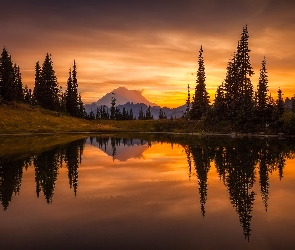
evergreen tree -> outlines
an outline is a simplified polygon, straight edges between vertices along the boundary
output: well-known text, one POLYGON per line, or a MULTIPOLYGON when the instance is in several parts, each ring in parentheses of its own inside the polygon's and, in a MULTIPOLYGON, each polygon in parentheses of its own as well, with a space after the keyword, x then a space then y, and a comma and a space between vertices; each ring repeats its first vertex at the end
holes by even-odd
POLYGON ((14 81, 13 88, 14 86, 13 95, 13 99, 17 101, 23 101, 24 96, 23 89, 22 79, 20 71, 20 67, 15 64, 13 70, 14 68, 14 81))
POLYGON ((285 109, 284 105, 283 96, 282 90, 279 87, 278 93, 277 91, 278 95, 276 102, 276 119, 277 119, 281 118, 283 114, 285 109))
POLYGON ((78 89, 77 74, 77 70, 75 61, 74 60, 73 69, 73 70, 70 69, 69 75, 67 83, 66 100, 66 108, 68 113, 73 116, 77 117, 79 113, 78 92, 77 87, 78 89))
POLYGON ((93 111, 91 110, 89 114, 89 120, 95 120, 95 116, 93 111))
POLYGON ((119 108, 117 106, 115 109, 115 119, 117 120, 121 120, 122 119, 122 115, 119 108))
POLYGON ((87 117, 86 116, 86 113, 83 102, 82 101, 81 96, 79 93, 78 100, 78 117, 83 118, 87 117))
MULTIPOLYGON (((47 53, 44 61, 40 75, 40 80, 37 88, 39 93, 35 95, 37 103, 37 104, 46 109, 58 111, 60 106, 59 99, 59 90, 56 75, 55 77, 55 72, 53 68, 53 64, 51 56, 47 53)), ((36 77, 38 73, 37 70, 37 66, 36 68, 36 77)), ((36 80, 35 83, 36 85, 36 80)))
POLYGON ((40 61, 37 61, 35 67, 35 83, 33 93, 33 102, 36 104, 38 104, 38 102, 41 98, 42 100, 42 90, 40 86, 41 80, 41 68, 39 62, 40 61))
POLYGON ((195 94, 193 98, 191 109, 189 115, 191 119, 199 120, 204 115, 205 115, 209 108, 209 96, 207 91, 206 90, 206 89, 205 78, 206 80, 203 53, 202 45, 199 52, 198 67, 197 77, 196 81, 195 94))
MULTIPOLYGON (((186 110, 184 116, 186 119, 189 119, 189 115, 191 106, 190 95, 190 87, 188 83, 188 96, 186 102, 186 107, 187 105, 186 110)), ((160 118, 163 119, 163 118, 164 117, 160 118)))
POLYGON ((153 116, 151 112, 151 106, 149 105, 147 110, 146 111, 145 119, 148 120, 154 119, 153 118, 153 116))
POLYGON ((68 113, 72 116, 78 117, 79 115, 79 104, 78 93, 77 86, 78 88, 77 77, 77 73, 76 64, 74 60, 73 70, 70 69, 69 74, 68 80, 67 81, 66 100, 66 109, 68 113))
POLYGON ((115 108, 116 104, 116 100, 115 95, 113 92, 112 95, 111 105, 110 114, 110 119, 113 120, 115 119, 116 111, 116 106, 115 108))
POLYGON ((257 118, 261 121, 265 123, 269 120, 270 120, 272 111, 272 104, 270 98, 271 98, 268 94, 268 79, 266 67, 266 62, 265 58, 264 58, 260 72, 259 82, 257 87, 256 100, 256 104, 257 118))
POLYGON ((253 88, 250 77, 254 74, 250 61, 250 57, 249 53, 250 51, 248 47, 248 38, 249 38, 247 26, 242 29, 243 30, 240 41, 238 43, 237 50, 232 59, 228 64, 226 78, 224 82, 225 105, 227 109, 228 117, 231 121, 237 124, 239 128, 245 128, 245 126, 249 125, 253 114, 254 105, 253 92, 253 88))
POLYGON ((262 66, 260 70, 259 82, 257 88, 257 97, 256 95, 257 108, 264 111, 267 105, 268 84, 268 78, 266 68, 266 61, 264 57, 264 60, 262 62, 262 66))
MULTIPOLYGON (((16 74, 18 74, 19 72, 19 76, 20 76, 19 69, 17 73, 16 67, 13 66, 13 61, 12 63, 11 57, 5 47, 4 47, 1 55, 0 62, 0 94, 1 98, 5 101, 11 102, 12 101, 18 100, 17 95, 18 97, 17 91, 19 90, 19 86, 17 85, 21 84, 21 78, 19 82, 16 78, 16 74)), ((21 88, 22 90, 22 85, 21 88)))
POLYGON ((163 119, 164 118, 164 114, 161 108, 160 107, 159 114, 159 119, 163 119))
POLYGON ((134 119, 133 112, 132 108, 131 107, 129 114, 129 119, 132 120, 134 119))
POLYGON ((28 88, 28 87, 26 84, 23 91, 24 95, 24 99, 25 103, 30 104, 32 104, 33 98, 32 94, 32 90, 28 88))
POLYGON ((222 85, 218 87, 215 96, 215 98, 213 106, 213 113, 214 117, 216 120, 215 122, 222 120, 226 118, 226 107, 225 96, 223 83, 222 85))
POLYGON ((144 113, 142 107, 141 107, 139 111, 138 120, 144 120, 145 118, 144 113))

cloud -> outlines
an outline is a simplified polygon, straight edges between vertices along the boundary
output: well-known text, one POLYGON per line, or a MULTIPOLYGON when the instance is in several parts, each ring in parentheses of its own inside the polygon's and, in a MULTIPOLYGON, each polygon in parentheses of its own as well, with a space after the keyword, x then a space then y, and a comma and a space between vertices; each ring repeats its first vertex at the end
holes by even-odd
MULTIPOLYGON (((130 89, 146 89, 145 94, 158 100, 155 93, 158 92, 163 98, 169 96, 167 90, 182 91, 186 95, 187 84, 194 86, 197 67, 198 50, 203 44, 208 89, 213 93, 224 78, 227 64, 236 48, 243 26, 248 24, 250 37, 251 61, 256 73, 252 80, 255 87, 261 62, 266 55, 271 89, 275 89, 279 78, 280 86, 290 86, 295 77, 294 73, 295 29, 295 1, 253 0, 236 1, 204 0, 198 1, 194 0, 170 1, 159 0, 141 1, 130 0, 88 1, 61 1, 53 0, 49 2, 30 0, 25 1, 1 2, 0 9, 4 10, 0 16, 1 25, 0 27, 1 41, 11 53, 13 61, 20 65, 24 83, 32 87, 34 83, 34 66, 36 61, 43 62, 46 52, 52 53, 55 70, 60 84, 65 86, 68 70, 76 59, 80 92, 88 92, 88 98, 92 99, 123 84, 130 89)), ((180 105, 180 102, 175 102, 175 106, 180 105)))

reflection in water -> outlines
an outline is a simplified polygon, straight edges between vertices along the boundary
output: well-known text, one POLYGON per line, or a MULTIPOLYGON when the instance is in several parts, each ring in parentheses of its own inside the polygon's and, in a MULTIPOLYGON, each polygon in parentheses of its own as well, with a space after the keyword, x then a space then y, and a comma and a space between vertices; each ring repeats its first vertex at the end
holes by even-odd
POLYGON ((68 171, 68 175, 70 187, 74 189, 74 194, 76 195, 78 183, 78 168, 81 163, 81 161, 85 139, 74 141, 64 145, 60 145, 41 153, 21 159, 14 159, 14 157, 10 158, 0 159, 0 197, 1 203, 5 211, 7 209, 12 198, 13 194, 19 194, 23 172, 23 168, 27 168, 30 165, 34 165, 35 172, 36 192, 38 199, 41 191, 42 191, 47 202, 48 203, 52 203, 55 185, 60 167, 62 167, 62 162, 65 161, 68 171))
MULTIPOLYGON (((183 147, 186 155, 189 172, 189 178, 192 178, 192 167, 194 167, 196 176, 198 180, 200 208, 202 216, 205 217, 205 207, 207 199, 208 183, 208 176, 211 166, 215 165, 216 170, 221 180, 227 189, 230 201, 238 214, 245 238, 249 241, 251 230, 251 223, 253 207, 256 195, 253 190, 253 186, 256 181, 257 175, 259 175, 259 182, 262 200, 266 211, 268 210, 269 191, 270 185, 269 180, 271 175, 274 171, 278 171, 280 180, 282 177, 286 159, 294 158, 294 145, 290 144, 286 142, 257 140, 219 140, 215 138, 208 139, 204 138, 193 142, 189 140, 175 139, 175 141, 167 140, 173 148, 173 143, 177 143, 183 147)), ((31 155, 21 158, 16 157, 0 159, 0 200, 4 210, 7 210, 14 194, 19 194, 22 180, 23 168, 27 169, 30 165, 34 166, 37 198, 42 191, 47 203, 52 203, 55 186, 59 173, 59 169, 65 164, 68 172, 69 187, 73 189, 75 197, 77 195, 78 183, 78 169, 82 162, 83 149, 86 142, 99 148, 115 159, 124 160, 135 156, 135 145, 140 146, 141 151, 136 154, 140 156, 145 149, 152 146, 152 142, 140 140, 132 139, 98 136, 71 142, 67 144, 54 147, 49 150, 31 155)))
POLYGON ((245 238, 249 240, 251 229, 251 223, 254 200, 256 194, 252 190, 256 177, 256 169, 258 169, 261 194, 265 209, 267 212, 269 195, 269 175, 275 171, 279 171, 279 178, 283 178, 283 171, 285 164, 286 158, 294 158, 294 148, 289 148, 289 143, 278 143, 276 140, 271 142, 246 140, 237 140, 233 141, 229 144, 213 142, 204 140, 197 145, 184 145, 185 150, 188 160, 189 171, 191 172, 191 157, 194 163, 199 185, 200 202, 202 215, 205 216, 205 205, 207 198, 207 175, 210 169, 210 162, 214 161, 217 172, 222 180, 228 191, 231 203, 236 210, 239 216, 241 226, 242 226, 245 238))

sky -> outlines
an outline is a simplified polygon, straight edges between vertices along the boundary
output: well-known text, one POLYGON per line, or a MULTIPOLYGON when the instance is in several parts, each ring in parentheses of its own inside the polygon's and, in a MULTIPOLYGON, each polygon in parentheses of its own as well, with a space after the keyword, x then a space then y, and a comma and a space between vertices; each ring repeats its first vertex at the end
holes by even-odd
POLYGON ((46 53, 51 54, 59 85, 65 89, 69 69, 75 60, 77 65, 79 89, 84 103, 92 103, 114 89, 123 86, 131 90, 140 90, 147 99, 161 106, 176 107, 184 104, 187 97, 187 84, 193 90, 195 86, 199 49, 202 44, 205 64, 206 84, 212 102, 217 88, 225 78, 227 63, 232 58, 244 26, 248 24, 250 57, 255 74, 251 79, 255 90, 258 83, 259 72, 263 58, 266 57, 270 93, 276 98, 278 88, 282 89, 285 97, 292 97, 295 93, 295 1, 291 0, 177 0, 111 0, 57 1, 16 0, 16 1, 0 1, 0 46, 5 46, 11 55, 13 62, 20 66, 24 85, 34 86, 34 68, 37 61, 43 63, 46 53))

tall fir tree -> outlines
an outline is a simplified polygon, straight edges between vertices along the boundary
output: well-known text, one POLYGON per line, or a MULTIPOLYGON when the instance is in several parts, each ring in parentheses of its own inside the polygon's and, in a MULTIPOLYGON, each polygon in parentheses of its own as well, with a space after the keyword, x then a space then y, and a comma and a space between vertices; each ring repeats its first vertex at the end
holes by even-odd
POLYGON ((205 78, 206 79, 205 73, 205 69, 203 56, 203 52, 202 45, 199 52, 198 63, 198 67, 196 83, 195 92, 191 106, 190 115, 189 115, 191 119, 197 120, 201 119, 202 116, 205 115, 209 108, 209 96, 207 91, 206 90, 205 78))
POLYGON ((222 83, 222 85, 218 87, 216 92, 213 107, 213 115, 216 123, 217 122, 221 120, 224 120, 226 117, 226 107, 224 90, 224 86, 222 83))
POLYGON ((21 101, 23 101, 24 97, 23 86, 22 82, 22 78, 19 66, 15 64, 14 67, 14 88, 13 92, 14 100, 21 101))
POLYGON ((43 99, 42 98, 42 90, 40 86, 41 84, 41 68, 38 60, 35 65, 35 82, 33 92, 33 100, 34 104, 39 104, 39 100, 43 99))
POLYGON ((226 77, 224 83, 225 104, 227 109, 228 119, 235 123, 239 128, 244 127, 250 124, 251 119, 253 115, 254 105, 253 90, 253 86, 251 82, 251 77, 254 73, 251 65, 248 45, 248 41, 249 37, 247 26, 243 28, 241 38, 238 43, 237 50, 234 54, 233 58, 228 64, 226 77))
POLYGON ((72 72, 69 73, 69 76, 67 84, 66 99, 66 107, 67 111, 70 115, 78 117, 79 115, 78 92, 77 87, 78 89, 77 73, 77 69, 75 59, 74 61, 73 68, 72 72))
MULTIPOLYGON (((38 65, 36 63, 36 72, 35 81, 36 95, 34 92, 34 95, 36 99, 37 104, 41 106, 43 108, 51 110, 59 111, 60 107, 59 98, 59 92, 60 92, 55 74, 55 72, 53 68, 53 64, 51 56, 47 53, 44 62, 42 66, 41 73, 40 71, 38 72, 39 69, 37 67, 38 65)), ((35 93, 35 88, 34 91, 35 93)))
POLYGON ((285 109, 284 105, 283 94, 281 89, 279 87, 279 90, 277 92, 278 94, 276 102, 275 116, 277 120, 282 117, 283 114, 285 109))
POLYGON ((8 52, 4 46, 0 59, 0 97, 5 101, 11 102, 12 101, 20 101, 23 99, 22 84, 20 71, 18 66, 14 65, 12 61, 11 56, 8 52))
POLYGON ((113 120, 116 118, 116 100, 115 95, 116 94, 112 93, 111 105, 110 114, 110 119, 113 120))
POLYGON ((188 90, 186 104, 186 109, 184 114, 184 118, 189 119, 189 114, 191 106, 190 90, 190 87, 188 83, 188 88, 187 86, 188 90))
POLYGON ((266 63, 265 56, 262 62, 262 66, 260 70, 259 83, 258 81, 257 91, 255 99, 256 103, 255 102, 256 110, 256 115, 258 120, 265 123, 269 121, 271 119, 273 107, 270 95, 268 93, 268 78, 266 66, 266 63))

